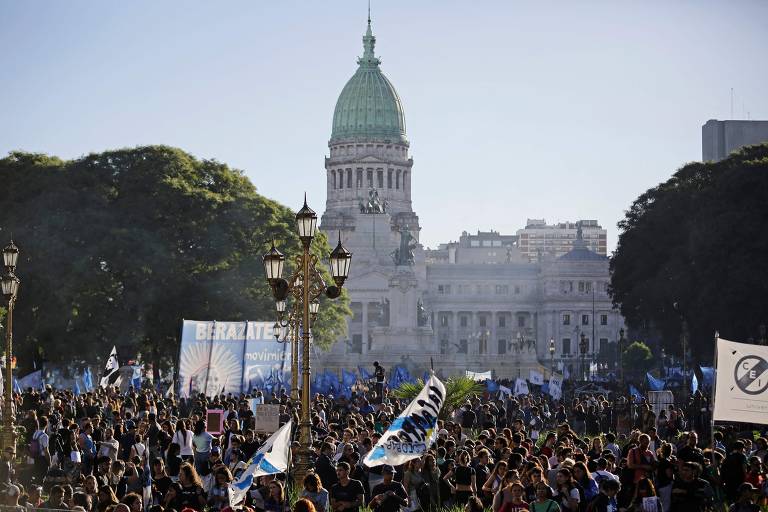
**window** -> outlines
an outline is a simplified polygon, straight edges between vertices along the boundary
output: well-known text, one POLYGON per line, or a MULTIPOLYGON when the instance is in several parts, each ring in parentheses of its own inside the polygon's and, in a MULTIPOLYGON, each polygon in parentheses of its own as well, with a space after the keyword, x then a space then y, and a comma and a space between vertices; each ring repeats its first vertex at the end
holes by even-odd
POLYGON ((506 354, 507 348, 507 340, 505 339, 499 339, 498 342, 498 354, 502 355, 506 354))
POLYGON ((447 315, 440 315, 440 325, 444 327, 448 326, 448 319, 447 315))
POLYGON ((566 355, 570 355, 571 353, 571 339, 569 338, 563 338, 562 341, 562 354, 566 355))
POLYGON ((517 321, 517 326, 520 327, 525 327, 525 317, 523 316, 518 316, 517 321))
POLYGON ((486 316, 482 315, 481 314, 478 318, 480 327, 486 327, 486 316))
POLYGON ((448 343, 449 345, 448 339, 444 338, 440 340, 440 353, 443 354, 447 354, 448 352, 448 343))
POLYGON ((516 285, 514 288, 514 292, 516 295, 520 294, 521 289, 519 285, 516 285))
POLYGON ((460 326, 463 327, 467 327, 468 325, 468 318, 466 315, 462 315, 461 317, 460 315, 460 326))
POLYGON ((350 344, 347 348, 348 353, 358 354, 362 354, 362 334, 356 334, 352 336, 352 340, 350 344))
POLYGON ((589 325, 589 315, 582 315, 581 324, 585 326, 589 325))
POLYGON ((377 170, 377 184, 379 189, 383 189, 384 185, 384 183, 383 170, 377 170))
POLYGON ((356 174, 356 188, 363 188, 363 173, 362 169, 357 169, 356 174))
POLYGON ((606 314, 601 314, 600 317, 600 325, 605 326, 608 324, 608 315, 606 314))
POLYGON ((438 294, 442 294, 441 295, 445 293, 444 285, 438 285, 437 290, 438 294))
POLYGON ((467 354, 468 352, 468 343, 466 339, 461 339, 460 341, 459 339, 458 353, 463 354, 467 354))
POLYGON ((608 346, 608 339, 606 338, 600 338, 599 341, 599 353, 602 354, 607 354, 608 346))
POLYGON ((583 281, 579 281, 578 284, 578 289, 579 293, 584 293, 585 289, 585 282, 583 281))
POLYGON ((506 328, 506 317, 504 316, 499 316, 498 319, 498 327, 504 328, 505 326, 506 328))
POLYGON ((495 287, 495 291, 496 295, 507 295, 509 290, 509 289, 508 285, 496 285, 495 287))
POLYGON ((390 189, 392 188, 392 176, 393 172, 390 168, 387 172, 387 188, 390 189))
POLYGON ((586 282, 585 285, 585 292, 588 293, 592 293, 592 283, 590 282, 586 282))
POLYGON ((336 171, 330 171, 332 175, 333 189, 337 188, 337 180, 336 171))
POLYGON ((571 315, 567 313, 566 313, 564 314, 563 315, 563 325, 570 325, 571 323, 571 315))
POLYGON ((398 170, 396 172, 396 189, 400 189, 400 182, 401 172, 402 171, 398 170))
POLYGON ((479 340, 478 349, 478 353, 481 354, 486 354, 487 352, 487 343, 488 341, 486 337, 480 337, 479 340))
POLYGON ((372 169, 368 169, 366 173, 366 178, 368 189, 373 188, 373 171, 372 169))
POLYGON ((347 188, 352 188, 352 171, 351 169, 347 169, 346 174, 347 172, 347 188))

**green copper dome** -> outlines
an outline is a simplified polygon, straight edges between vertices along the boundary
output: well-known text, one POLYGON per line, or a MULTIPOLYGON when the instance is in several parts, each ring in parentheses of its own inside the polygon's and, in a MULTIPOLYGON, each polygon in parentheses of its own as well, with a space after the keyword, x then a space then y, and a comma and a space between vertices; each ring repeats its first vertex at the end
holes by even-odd
POLYGON ((332 143, 340 140, 383 139, 406 143, 405 122, 403 108, 399 97, 391 82, 384 75, 379 68, 380 60, 374 56, 375 38, 372 34, 369 18, 366 34, 363 38, 364 54, 358 61, 359 68, 344 87, 337 101, 334 113, 331 139, 332 143))

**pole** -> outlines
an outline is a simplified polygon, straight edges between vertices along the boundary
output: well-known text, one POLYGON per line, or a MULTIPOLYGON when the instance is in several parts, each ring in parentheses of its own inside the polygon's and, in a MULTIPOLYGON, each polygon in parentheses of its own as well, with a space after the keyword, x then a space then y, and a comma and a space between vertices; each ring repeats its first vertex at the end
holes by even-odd
POLYGON ((8 302, 8 307, 6 327, 6 336, 5 357, 6 361, 5 382, 4 419, 5 433, 3 441, 6 448, 11 448, 15 451, 15 433, 13 411, 13 399, 12 366, 11 362, 12 356, 12 328, 13 310, 15 301, 15 297, 11 297, 8 302))
POLYGON ((715 339, 714 362, 713 366, 715 374, 712 385, 712 394, 710 404, 710 431, 712 451, 712 465, 714 468, 715 462, 715 449, 714 428, 715 424, 714 415, 714 406, 716 395, 716 383, 717 379, 716 377, 718 358, 718 347, 719 332, 715 330, 715 339))
POLYGON ((302 379, 301 402, 301 411, 299 437, 300 447, 297 459, 294 481, 300 486, 310 467, 311 439, 311 428, 309 411, 310 405, 310 313, 309 309, 310 301, 309 293, 311 284, 310 267, 310 241, 304 242, 302 261, 302 330, 301 334, 302 340, 302 379))
POLYGON ((687 366, 687 349, 688 327, 687 320, 683 317, 682 324, 683 338, 682 342, 683 356, 683 393, 684 399, 687 404, 688 396, 687 366))
POLYGON ((290 393, 292 402, 296 403, 299 399, 298 383, 300 367, 299 366, 299 327, 297 319, 294 317, 291 321, 291 393, 290 393))

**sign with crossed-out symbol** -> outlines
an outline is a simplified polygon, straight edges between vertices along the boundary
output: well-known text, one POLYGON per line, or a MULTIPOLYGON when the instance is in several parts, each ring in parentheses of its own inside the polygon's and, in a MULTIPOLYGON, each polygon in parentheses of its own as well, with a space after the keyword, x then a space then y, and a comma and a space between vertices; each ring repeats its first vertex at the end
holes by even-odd
POLYGON ((768 361, 759 356, 753 355, 749 355, 741 358, 736 365, 734 371, 734 377, 736 386, 744 393, 750 395, 758 395, 768 389, 768 361))

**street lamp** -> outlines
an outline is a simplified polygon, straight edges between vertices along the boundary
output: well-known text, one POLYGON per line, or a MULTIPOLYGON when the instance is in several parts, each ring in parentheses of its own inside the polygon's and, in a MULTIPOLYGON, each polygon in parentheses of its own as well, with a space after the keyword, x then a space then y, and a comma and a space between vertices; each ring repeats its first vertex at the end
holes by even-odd
POLYGON ((624 376, 623 367, 623 355, 625 339, 624 340, 625 332, 624 328, 621 328, 619 332, 619 339, 617 343, 617 354, 619 377, 620 385, 623 393, 624 376))
POLYGON ((551 337, 549 343, 549 351, 551 360, 550 371, 550 376, 553 374, 554 370, 554 362, 555 346, 555 342, 554 337, 551 337))
MULTIPOLYGON (((319 298, 324 294, 332 300, 340 296, 343 285, 349 274, 352 254, 342 246, 340 232, 337 246, 329 255, 330 270, 334 283, 328 287, 317 268, 318 257, 310 253, 310 248, 317 231, 317 215, 307 204, 305 193, 304 204, 295 217, 299 237, 302 243, 302 253, 296 259, 296 268, 288 280, 282 277, 285 256, 277 249, 273 241, 271 248, 263 257, 266 278, 272 290, 275 300, 279 326, 289 328, 293 344, 292 357, 292 374, 298 376, 298 345, 300 336, 302 344, 301 364, 302 368, 302 384, 299 435, 300 448, 294 466, 294 481, 302 482, 310 467, 311 441, 310 402, 310 348, 311 326, 317 317, 320 305, 319 298), (289 309, 286 301, 290 296, 292 300, 289 309)), ((278 339, 284 332, 278 332, 278 339)))
POLYGON ((1 280, 2 293, 7 303, 6 339, 5 354, 5 399, 3 405, 4 430, 3 441, 4 449, 11 448, 15 455, 15 432, 13 402, 12 367, 12 324, 14 307, 18 292, 20 281, 15 273, 19 250, 12 241, 3 250, 3 258, 5 270, 1 280))
POLYGON ((582 332, 580 336, 580 344, 579 346, 581 355, 582 379, 586 381, 587 380, 586 375, 586 367, 585 369, 586 355, 589 347, 587 339, 585 334, 582 332))

